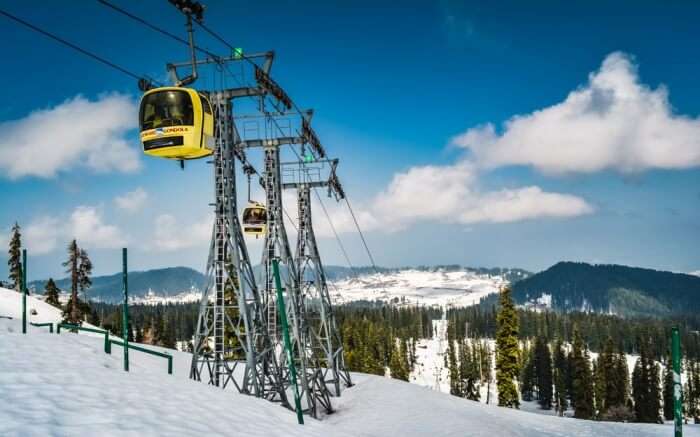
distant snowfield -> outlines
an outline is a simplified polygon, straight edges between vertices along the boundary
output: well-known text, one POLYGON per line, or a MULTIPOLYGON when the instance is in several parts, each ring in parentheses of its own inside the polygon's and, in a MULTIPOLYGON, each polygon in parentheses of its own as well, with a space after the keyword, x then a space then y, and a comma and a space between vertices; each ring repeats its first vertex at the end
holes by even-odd
MULTIPOLYGON (((215 435, 278 436, 495 436, 563 436, 628 437, 667 436, 673 434, 671 425, 620 424, 586 421, 535 414, 467 401, 412 384, 371 375, 353 374, 355 386, 344 391, 342 397, 333 399, 336 412, 320 421, 307 418, 304 426, 298 426, 293 413, 275 404, 239 394, 230 390, 224 391, 188 379, 190 354, 168 350, 174 357, 174 375, 167 375, 164 359, 131 352, 131 372, 123 372, 120 348, 116 347, 112 355, 104 355, 101 339, 89 335, 66 333, 50 335, 45 328, 30 327, 27 335, 20 334, 19 310, 20 294, 0 288, 0 315, 15 317, 11 320, 0 320, 0 436, 170 436, 210 434, 215 435)), ((38 309, 37 321, 56 321, 60 316, 59 311, 29 297, 29 305, 38 309)), ((700 436, 700 427, 693 425, 685 427, 685 436, 700 436)))
POLYGON ((396 272, 362 275, 357 277, 331 282, 329 289, 333 303, 337 305, 360 300, 391 302, 396 302, 408 305, 466 306, 478 303, 481 298, 497 292, 507 281, 499 275, 478 274, 470 270, 454 271, 428 271, 407 269, 396 272))

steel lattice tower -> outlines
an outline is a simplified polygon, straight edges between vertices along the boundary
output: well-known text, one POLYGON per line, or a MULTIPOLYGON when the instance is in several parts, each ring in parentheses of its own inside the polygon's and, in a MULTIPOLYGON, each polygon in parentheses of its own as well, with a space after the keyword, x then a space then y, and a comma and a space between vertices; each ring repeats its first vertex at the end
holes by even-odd
MULTIPOLYGON (((263 178, 266 197, 267 217, 267 232, 264 246, 262 263, 265 273, 264 283, 267 306, 270 313, 269 318, 277 319, 273 298, 275 294, 272 261, 276 258, 284 268, 283 281, 288 302, 287 309, 287 317, 291 324, 292 356, 298 369, 297 374, 304 411, 314 417, 319 417, 321 408, 327 413, 332 413, 331 396, 326 384, 321 364, 321 358, 318 349, 314 347, 314 339, 310 336, 304 298, 300 288, 299 273, 291 251, 284 223, 282 200, 282 185, 280 169, 279 146, 269 146, 264 148, 264 169, 263 178)), ((283 353, 279 359, 282 364, 285 386, 292 383, 286 356, 283 353)), ((269 333, 281 346, 281 336, 277 325, 271 325, 269 333)))
POLYGON ((333 411, 328 383, 334 384, 336 396, 340 394, 340 381, 350 386, 350 379, 343 362, 342 351, 310 218, 310 209, 300 210, 300 240, 296 257, 292 254, 283 218, 280 149, 286 145, 310 145, 317 157, 324 158, 325 153, 309 124, 311 113, 294 113, 302 123, 294 130, 290 124, 285 135, 276 120, 276 116, 288 116, 293 104, 285 92, 269 75, 274 55, 270 52, 246 55, 235 53, 228 57, 194 59, 190 9, 181 9, 187 16, 192 56, 189 62, 167 65, 170 75, 178 86, 192 83, 197 77, 196 65, 217 64, 220 70, 228 69, 226 63, 244 59, 253 65, 256 85, 201 93, 207 96, 212 106, 215 126, 214 160, 215 216, 206 271, 206 284, 202 294, 194 341, 190 377, 224 389, 232 385, 240 392, 278 402, 291 409, 286 392, 292 384, 301 387, 302 411, 314 417, 333 411), (238 215, 235 167, 238 159, 246 171, 255 170, 246 157, 246 151, 252 148, 262 148, 264 166, 261 181, 266 196, 267 228, 262 257, 263 281, 257 285, 238 215), (282 266, 287 318, 291 327, 291 356, 298 371, 296 381, 292 380, 278 321, 276 294, 272 265, 275 260, 282 266), (242 97, 258 99, 258 116, 264 119, 263 135, 243 138, 233 113, 233 100, 242 97), (192 74, 184 79, 178 79, 178 67, 191 68, 192 74), (265 58, 262 67, 252 62, 252 58, 265 58), (274 99, 272 110, 266 107, 268 96, 274 99), (310 274, 315 279, 306 281, 310 274), (273 122, 277 129, 272 133, 273 122))
POLYGON ((205 379, 210 384, 224 388, 231 382, 242 393, 279 401, 288 406, 273 342, 267 333, 267 315, 262 303, 238 217, 235 172, 235 154, 234 145, 238 136, 232 121, 232 99, 251 92, 245 88, 209 93, 215 117, 215 135, 216 141, 214 158, 215 216, 206 274, 207 280, 200 303, 200 308, 193 348, 193 356, 190 377, 197 380, 205 379))
POLYGON ((296 181, 283 184, 283 188, 295 188, 297 195, 298 221, 298 235, 295 259, 300 285, 301 299, 303 303, 304 327, 306 335, 310 337, 312 347, 321 360, 321 366, 324 382, 334 386, 336 395, 339 396, 341 382, 348 387, 352 385, 351 378, 345 366, 342 343, 331 304, 327 281, 317 244, 313 227, 310 192, 313 187, 329 187, 338 196, 345 196, 335 176, 337 160, 329 161, 325 160, 319 164, 330 164, 331 172, 328 180, 324 181, 314 177, 316 168, 309 170, 304 162, 298 164, 296 181))

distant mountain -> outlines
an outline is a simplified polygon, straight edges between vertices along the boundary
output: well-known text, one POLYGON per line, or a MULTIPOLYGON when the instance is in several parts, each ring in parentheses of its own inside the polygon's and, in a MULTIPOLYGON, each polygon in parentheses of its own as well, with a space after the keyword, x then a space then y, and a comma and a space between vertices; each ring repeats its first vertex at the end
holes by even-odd
MULTIPOLYGON (((178 300, 196 300, 196 295, 200 293, 205 284, 204 274, 190 268, 182 267, 174 267, 144 271, 129 272, 129 294, 132 299, 154 303, 178 300)), ((342 266, 329 265, 324 267, 328 280, 333 282, 346 281, 352 279, 361 279, 369 283, 378 283, 377 288, 388 287, 399 273, 409 270, 429 273, 448 272, 469 272, 469 277, 483 276, 510 282, 529 276, 529 272, 520 269, 494 268, 471 268, 452 265, 389 268, 360 266, 352 269, 342 266)), ((90 299, 113 303, 122 301, 122 274, 118 273, 113 275, 92 277, 93 284, 87 294, 90 299)), ((31 281, 28 287, 42 294, 47 280, 31 281)), ((70 290, 70 280, 65 278, 56 281, 57 286, 64 292, 70 290)), ((261 279, 261 266, 257 265, 253 268, 257 279, 261 279)), ((419 285, 408 280, 405 284, 407 290, 419 285)), ((420 287, 426 287, 422 279, 420 287)), ((441 277, 429 275, 425 278, 441 277)))
MULTIPOLYGON (((193 269, 184 267, 169 268, 130 272, 128 277, 129 295, 136 298, 142 298, 149 294, 160 296, 172 296, 190 291, 194 288, 200 290, 204 287, 205 279, 203 274, 193 269)), ((123 296, 122 277, 121 272, 107 276, 97 276, 92 278, 92 286, 88 292, 88 298, 107 302, 120 302, 123 296)), ((35 287, 38 293, 43 293, 46 284, 46 280, 29 282, 29 287, 35 287)), ((65 278, 56 281, 57 286, 64 291, 70 290, 70 278, 65 278)))
POLYGON ((519 304, 545 304, 556 310, 565 311, 574 311, 578 310, 615 313, 624 316, 662 316, 700 311, 700 277, 684 274, 618 265, 594 265, 572 262, 561 262, 545 270, 513 284, 513 296, 519 304))

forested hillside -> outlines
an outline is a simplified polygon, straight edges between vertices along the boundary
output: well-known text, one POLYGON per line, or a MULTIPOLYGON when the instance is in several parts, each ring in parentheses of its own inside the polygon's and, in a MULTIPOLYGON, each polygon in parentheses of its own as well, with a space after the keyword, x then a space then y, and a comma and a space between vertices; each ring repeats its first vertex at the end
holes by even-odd
MULTIPOLYGON (((173 295, 187 291, 192 287, 200 289, 204 286, 205 279, 203 274, 193 269, 185 267, 168 268, 143 271, 129 272, 129 295, 133 297, 143 297, 150 291, 156 294, 173 295)), ((122 273, 117 273, 109 276, 97 276, 92 278, 92 285, 88 292, 88 299, 109 302, 120 302, 123 296, 122 273)), ((41 294, 45 288, 46 280, 29 282, 29 286, 34 288, 41 294)), ((62 290, 70 290, 70 278, 55 280, 56 285, 62 290)))
POLYGON ((544 271, 517 282, 513 286, 513 295, 516 301, 521 304, 534 301, 544 295, 551 295, 551 308, 562 311, 585 311, 610 312, 624 316, 663 316, 696 312, 700 311, 700 277, 691 275, 616 265, 592 265, 584 263, 561 262, 544 271))

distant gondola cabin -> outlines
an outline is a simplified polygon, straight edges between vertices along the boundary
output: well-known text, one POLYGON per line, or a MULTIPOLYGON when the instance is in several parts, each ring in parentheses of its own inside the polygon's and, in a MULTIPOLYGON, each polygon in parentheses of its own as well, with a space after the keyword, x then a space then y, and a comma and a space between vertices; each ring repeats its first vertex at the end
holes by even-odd
POLYGON ((144 153, 151 156, 179 160, 197 159, 211 155, 214 149, 214 123, 212 109, 208 99, 193 89, 180 87, 162 87, 147 91, 141 99, 139 115, 140 134, 144 153))
POLYGON ((248 235, 252 235, 257 238, 265 235, 267 228, 267 212, 265 206, 257 202, 251 202, 244 210, 242 215, 243 229, 244 233, 248 235))

